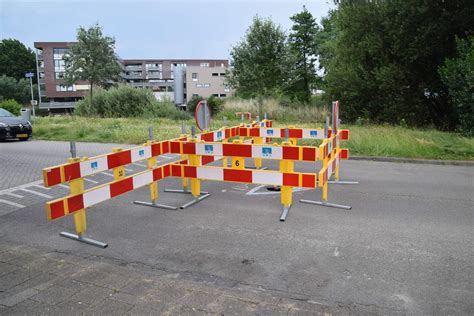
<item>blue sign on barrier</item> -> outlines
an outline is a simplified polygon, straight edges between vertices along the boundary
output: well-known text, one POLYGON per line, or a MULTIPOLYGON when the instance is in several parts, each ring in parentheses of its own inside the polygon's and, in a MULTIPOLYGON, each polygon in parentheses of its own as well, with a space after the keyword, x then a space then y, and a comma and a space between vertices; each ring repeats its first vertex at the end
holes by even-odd
POLYGON ((273 134, 273 130, 266 130, 267 134, 267 136, 273 136, 274 132, 273 134))
POLYGON ((217 138, 220 139, 222 138, 222 131, 218 131, 217 134, 217 138))
POLYGON ((140 150, 139 151, 139 156, 142 157, 143 157, 145 153, 143 149, 142 149, 140 150))
POLYGON ((213 145, 205 145, 204 148, 206 154, 213 154, 213 145))
POLYGON ((97 170, 98 168, 98 162, 96 161, 94 162, 92 162, 91 165, 91 169, 93 170, 97 170))
POLYGON ((272 155, 272 148, 267 147, 263 147, 262 150, 262 156, 265 157, 271 157, 272 155))
POLYGON ((310 137, 317 137, 317 131, 315 130, 311 130, 310 133, 310 137))

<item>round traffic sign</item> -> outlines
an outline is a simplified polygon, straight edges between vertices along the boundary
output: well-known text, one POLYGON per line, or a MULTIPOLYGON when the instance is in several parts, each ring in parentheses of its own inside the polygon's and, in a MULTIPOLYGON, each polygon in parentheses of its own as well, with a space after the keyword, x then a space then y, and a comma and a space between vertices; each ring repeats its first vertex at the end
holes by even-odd
POLYGON ((207 130, 209 127, 211 119, 211 112, 209 107, 206 101, 202 100, 197 104, 195 112, 195 116, 197 127, 201 130, 207 130))

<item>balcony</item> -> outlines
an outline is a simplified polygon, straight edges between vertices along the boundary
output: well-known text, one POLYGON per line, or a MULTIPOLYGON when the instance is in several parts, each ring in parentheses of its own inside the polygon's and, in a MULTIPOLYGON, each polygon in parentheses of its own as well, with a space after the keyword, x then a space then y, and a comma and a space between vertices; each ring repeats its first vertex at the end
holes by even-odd
POLYGON ((128 79, 142 79, 143 77, 143 75, 141 74, 124 74, 123 78, 128 79))
POLYGON ((65 108, 74 108, 76 104, 76 102, 56 102, 50 101, 52 102, 42 102, 39 104, 39 108, 42 109, 48 109, 52 108, 56 109, 65 108))
POLYGON ((147 79, 162 79, 162 73, 160 72, 152 72, 147 74, 147 79))
POLYGON ((131 66, 127 65, 123 68, 127 71, 140 71, 142 70, 142 66, 141 65, 139 66, 131 66))

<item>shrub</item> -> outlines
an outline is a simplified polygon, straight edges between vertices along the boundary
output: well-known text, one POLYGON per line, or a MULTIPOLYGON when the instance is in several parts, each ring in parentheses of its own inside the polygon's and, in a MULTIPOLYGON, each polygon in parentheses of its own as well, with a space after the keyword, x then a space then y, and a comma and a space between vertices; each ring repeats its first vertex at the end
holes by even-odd
POLYGON ((204 100, 205 99, 201 96, 197 95, 198 96, 194 95, 196 96, 192 96, 192 98, 188 101, 187 106, 187 111, 188 111, 194 114, 196 108, 198 103, 202 100, 204 100))
POLYGON ((0 108, 2 108, 10 112, 14 115, 18 116, 20 115, 21 105, 16 101, 12 99, 8 99, 0 103, 0 108))
POLYGON ((220 98, 214 96, 210 96, 207 100, 207 102, 211 110, 212 115, 215 115, 221 111, 222 111, 224 102, 224 100, 220 98))
POLYGON ((186 120, 190 118, 190 116, 187 112, 179 110, 170 100, 164 99, 165 100, 155 101, 144 108, 143 116, 147 118, 154 117, 166 117, 175 120, 186 120))

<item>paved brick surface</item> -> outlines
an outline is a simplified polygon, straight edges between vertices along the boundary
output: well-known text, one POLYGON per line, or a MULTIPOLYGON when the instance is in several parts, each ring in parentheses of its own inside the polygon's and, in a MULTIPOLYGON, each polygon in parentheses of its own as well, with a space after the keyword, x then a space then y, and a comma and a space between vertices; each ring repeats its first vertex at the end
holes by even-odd
POLYGON ((49 315, 88 314, 115 315, 129 314, 133 315, 168 314, 224 314, 297 315, 304 314, 308 315, 349 314, 350 310, 346 308, 326 306, 318 303, 280 297, 277 292, 273 293, 255 288, 236 286, 232 288, 222 287, 189 280, 176 273, 163 273, 147 266, 138 267, 118 261, 105 263, 95 256, 82 257, 0 241, 0 271, 5 273, 0 278, 0 311, 1 315, 18 314, 45 314, 49 315), (28 270, 30 262, 47 263, 40 269, 28 270), (66 265, 73 268, 67 274, 62 268, 66 265), (48 270, 48 277, 42 277, 46 273, 42 270, 48 270), (37 279, 41 281, 32 282, 37 279))

